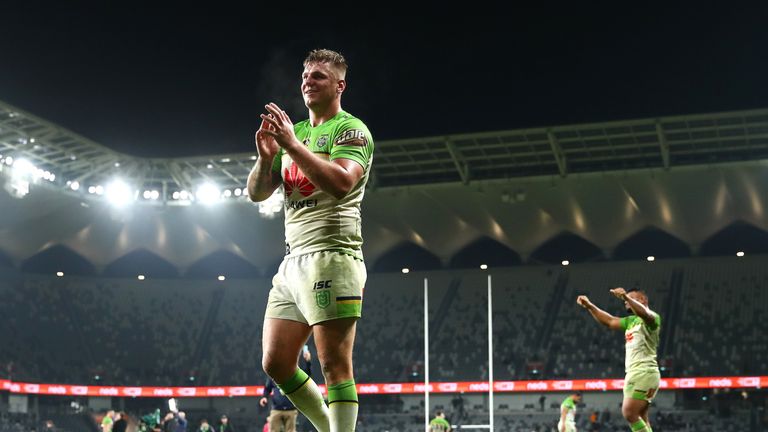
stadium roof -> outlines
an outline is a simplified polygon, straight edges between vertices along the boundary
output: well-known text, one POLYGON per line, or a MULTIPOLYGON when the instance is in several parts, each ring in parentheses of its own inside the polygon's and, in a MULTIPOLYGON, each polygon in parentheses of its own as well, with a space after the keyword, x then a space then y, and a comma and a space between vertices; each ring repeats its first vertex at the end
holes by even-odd
MULTIPOLYGON (((679 256, 719 247, 707 245, 734 224, 746 224, 758 234, 737 236, 728 248, 742 247, 767 229, 768 110, 748 111, 418 139, 378 142, 374 165, 375 181, 363 204, 364 254, 370 264, 397 257, 388 267, 427 256, 444 266, 460 258, 490 251, 508 261, 554 260, 565 245, 582 256, 562 256, 574 262, 603 257, 628 257, 644 251, 659 256, 679 256)), ((60 245, 76 253, 100 271, 135 253, 162 258, 183 273, 214 254, 227 253, 238 256, 265 275, 282 259, 284 229, 278 212, 269 217, 244 198, 223 200, 217 205, 174 205, 172 194, 180 189, 190 190, 204 180, 213 181, 223 188, 243 187, 253 154, 218 155, 205 158, 144 159, 121 154, 5 104, 0 104, 0 163, 6 189, 0 191, 0 254, 17 266, 60 245), (164 198, 149 204, 116 209, 101 198, 86 191, 88 185, 105 183, 117 175, 142 186, 164 190, 164 198), (23 199, 17 199, 10 185, 17 165, 7 166, 7 158, 25 158, 39 168, 56 173, 55 180, 36 185, 23 199), (84 185, 76 191, 66 184, 74 180, 84 185)))
MULTIPOLYGON (((377 142, 371 186, 375 188, 434 183, 455 182, 549 175, 567 176, 574 173, 646 168, 654 168, 761 159, 768 157, 768 109, 667 117, 432 137, 377 142)), ((242 188, 256 157, 254 153, 218 154, 203 157, 141 158, 121 153, 0 101, 0 154, 27 159, 37 167, 55 174, 59 184, 76 181, 83 185, 102 185, 117 175, 136 190, 161 190, 161 200, 170 200, 173 191, 191 190, 203 182, 212 182, 222 189, 242 188)))

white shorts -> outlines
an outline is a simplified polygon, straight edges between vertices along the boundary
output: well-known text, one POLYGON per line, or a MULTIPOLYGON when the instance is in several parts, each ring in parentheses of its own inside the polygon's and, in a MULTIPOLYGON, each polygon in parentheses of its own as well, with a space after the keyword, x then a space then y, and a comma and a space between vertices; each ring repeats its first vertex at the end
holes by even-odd
POLYGON ((285 257, 273 279, 266 310, 265 318, 277 318, 301 322, 312 325, 329 320, 352 317, 360 318, 362 309, 362 296, 367 274, 364 262, 347 254, 337 251, 322 251, 294 256, 289 255, 285 257))

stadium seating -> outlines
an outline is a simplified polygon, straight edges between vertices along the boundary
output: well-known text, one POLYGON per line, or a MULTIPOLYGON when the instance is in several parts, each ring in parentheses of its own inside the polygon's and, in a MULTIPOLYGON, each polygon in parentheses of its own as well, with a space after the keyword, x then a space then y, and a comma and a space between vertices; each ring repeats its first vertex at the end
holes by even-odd
MULTIPOLYGON (((661 357, 677 375, 724 375, 753 374, 768 370, 768 335, 752 322, 765 322, 768 294, 763 288, 768 280, 768 270, 762 257, 702 258, 636 262, 608 262, 563 266, 525 266, 503 269, 370 275, 365 293, 364 319, 359 322, 355 355, 356 378, 361 382, 423 380, 423 277, 430 278, 430 361, 432 381, 487 380, 487 274, 494 276, 494 357, 495 379, 615 377, 623 376, 623 345, 621 335, 608 333, 575 304, 576 295, 585 294, 612 314, 624 315, 622 304, 608 294, 609 287, 644 288, 650 296, 651 307, 663 316, 661 357)), ((260 364, 262 319, 270 285, 270 278, 218 281, 179 279, 146 280, 34 275, 7 268, 0 270, 0 311, 7 325, 1 326, 0 363, 4 374, 17 380, 92 383, 119 384, 191 385, 190 376, 196 385, 260 384, 264 377, 260 364)), ((316 366, 315 378, 322 379, 316 366)))

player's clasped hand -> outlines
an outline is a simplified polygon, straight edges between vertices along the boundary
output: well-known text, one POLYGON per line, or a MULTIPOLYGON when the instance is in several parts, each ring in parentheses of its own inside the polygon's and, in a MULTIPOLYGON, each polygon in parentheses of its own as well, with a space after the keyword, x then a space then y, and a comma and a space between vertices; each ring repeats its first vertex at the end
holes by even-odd
POLYGON ((266 121, 262 120, 261 125, 256 134, 256 139, 257 149, 259 157, 267 159, 271 159, 277 154, 279 147, 274 138, 266 133, 271 127, 266 121))
POLYGON ((621 287, 616 287, 618 288, 611 289, 610 292, 612 294, 616 297, 623 300, 626 293, 625 289, 621 287))
POLYGON ((583 295, 579 295, 577 298, 577 304, 585 308, 587 308, 590 302, 587 296, 583 295))
POLYGON ((261 114, 261 119, 270 126, 265 129, 259 129, 265 134, 273 138, 280 147, 285 148, 292 146, 297 142, 294 130, 294 126, 286 112, 282 110, 274 103, 270 103, 264 106, 270 114, 261 114))

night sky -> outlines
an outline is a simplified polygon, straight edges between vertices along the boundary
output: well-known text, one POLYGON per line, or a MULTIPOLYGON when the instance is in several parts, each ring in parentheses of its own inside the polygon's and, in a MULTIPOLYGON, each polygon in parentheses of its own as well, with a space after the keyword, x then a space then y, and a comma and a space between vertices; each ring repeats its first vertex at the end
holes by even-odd
POLYGON ((116 10, 52 6, 11 10, 3 5, 0 33, 0 99, 119 151, 140 156, 174 157, 253 151, 253 135, 265 103, 273 101, 285 107, 295 122, 306 117, 299 91, 301 63, 308 49, 323 47, 342 51, 350 65, 342 107, 364 120, 378 140, 669 115, 768 107, 768 16, 765 9, 689 9, 682 6, 651 7, 617 10, 562 9, 552 6, 546 10, 497 13, 494 18, 473 17, 451 20, 428 18, 315 18, 297 15, 299 4, 286 16, 248 10, 159 10, 155 8, 116 10))

